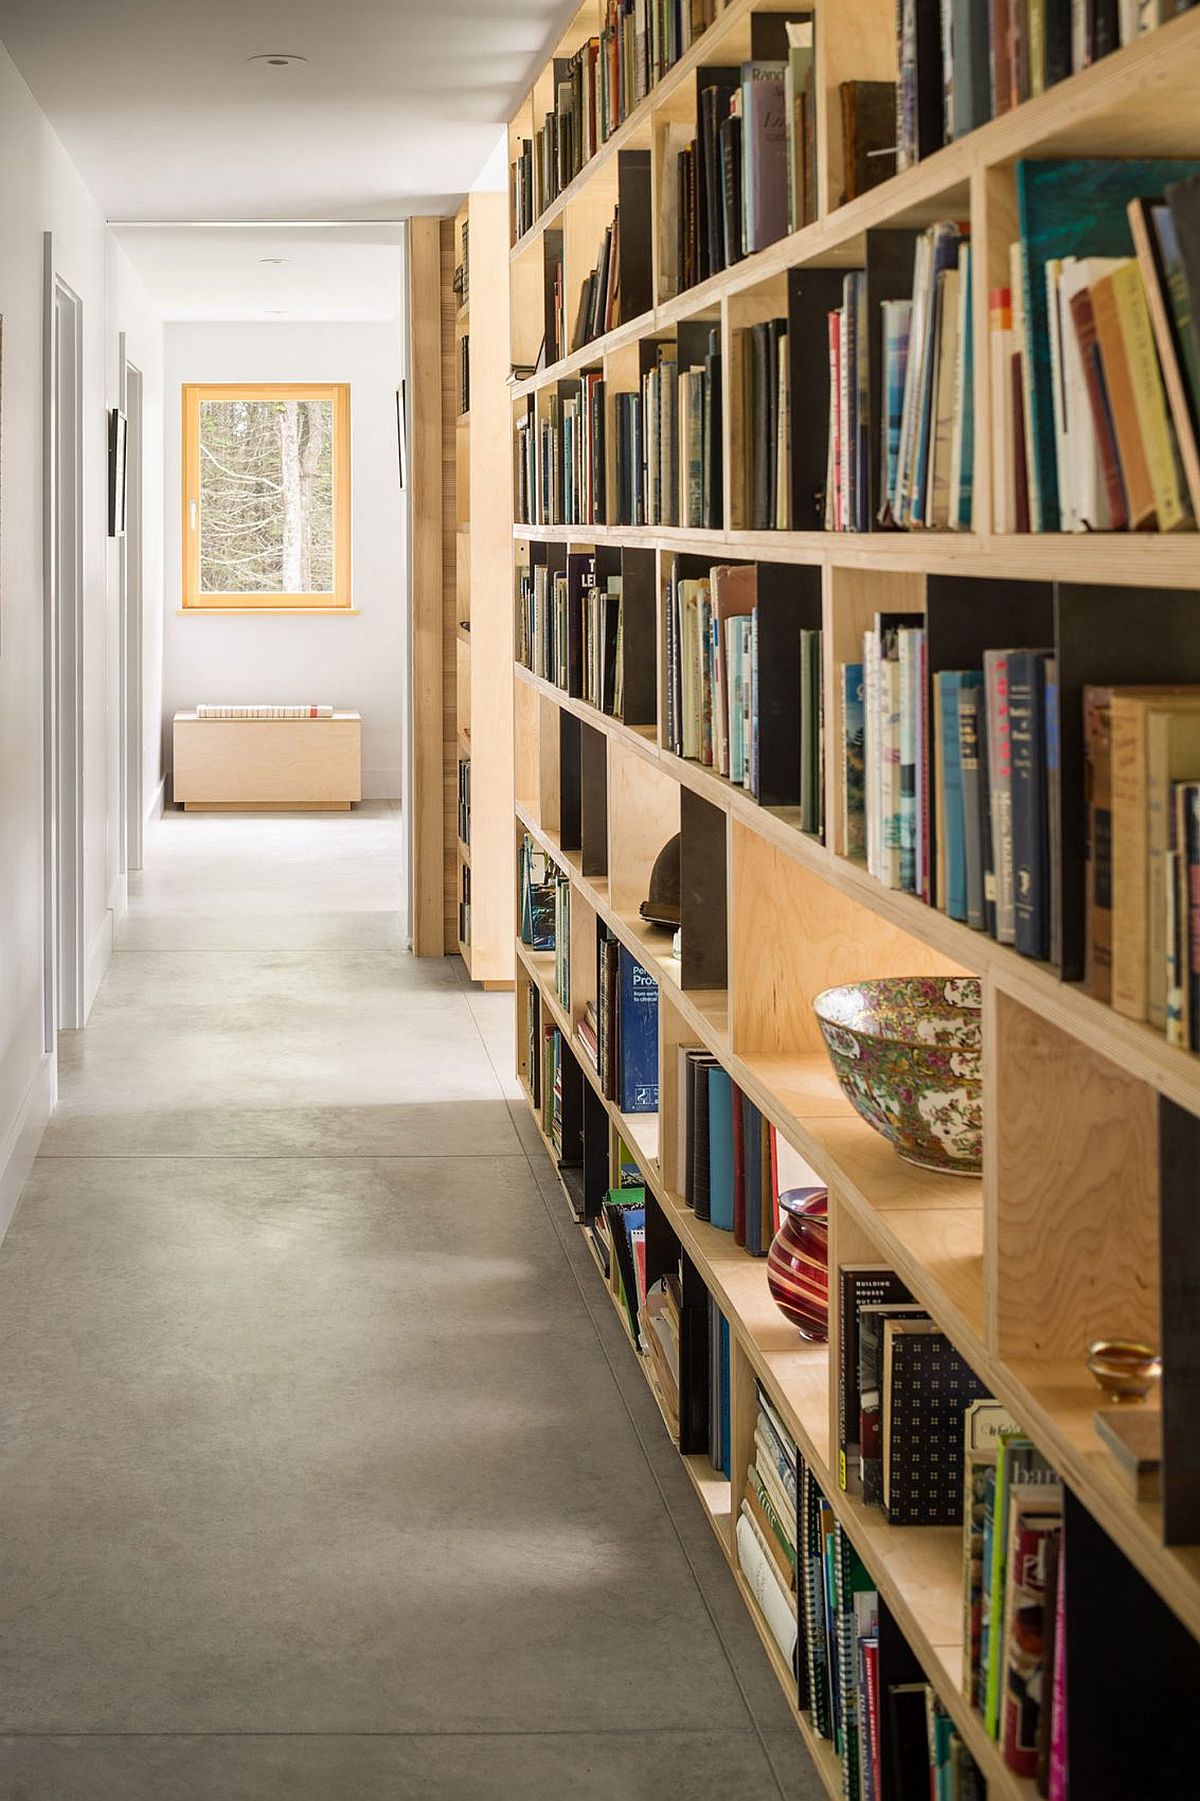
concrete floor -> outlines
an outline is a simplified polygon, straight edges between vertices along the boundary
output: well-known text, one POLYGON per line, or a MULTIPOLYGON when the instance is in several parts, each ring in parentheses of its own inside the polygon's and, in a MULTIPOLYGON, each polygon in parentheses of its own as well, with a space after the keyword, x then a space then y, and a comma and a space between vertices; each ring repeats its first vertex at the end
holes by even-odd
POLYGON ((169 815, 156 830, 89 1027, 61 1044, 61 1102, 0 1259, 0 1792, 5 1801, 547 1801, 798 1800, 821 1792, 767 1663, 527 1121, 511 1076, 511 997, 471 991, 456 962, 416 963, 401 953, 402 839, 398 812, 382 804, 350 816, 249 818, 169 815))

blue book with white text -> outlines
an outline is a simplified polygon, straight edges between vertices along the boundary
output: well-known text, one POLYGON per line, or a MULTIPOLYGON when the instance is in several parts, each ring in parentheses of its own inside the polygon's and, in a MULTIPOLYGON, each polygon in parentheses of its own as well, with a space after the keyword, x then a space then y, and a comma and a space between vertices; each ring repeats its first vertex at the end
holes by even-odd
POLYGON ((658 1050, 658 984, 622 944, 619 950, 619 1107, 624 1113, 656 1113, 659 1103, 658 1050))

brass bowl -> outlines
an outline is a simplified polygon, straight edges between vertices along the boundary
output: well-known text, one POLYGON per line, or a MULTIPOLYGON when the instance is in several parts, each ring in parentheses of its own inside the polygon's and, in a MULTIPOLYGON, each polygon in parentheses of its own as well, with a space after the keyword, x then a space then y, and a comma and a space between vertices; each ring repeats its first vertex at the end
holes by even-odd
POLYGON ((1089 1345, 1087 1365, 1109 1400, 1117 1404, 1142 1403, 1162 1376, 1162 1356, 1150 1347, 1137 1341, 1115 1340, 1096 1340, 1089 1345))

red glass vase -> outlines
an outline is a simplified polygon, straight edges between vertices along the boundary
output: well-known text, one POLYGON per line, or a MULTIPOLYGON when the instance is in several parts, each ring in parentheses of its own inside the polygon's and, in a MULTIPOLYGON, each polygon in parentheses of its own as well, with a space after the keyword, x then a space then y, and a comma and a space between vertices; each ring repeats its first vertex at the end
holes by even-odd
POLYGON ((826 1342, 828 1333, 828 1196, 825 1187, 788 1190, 779 1196, 781 1223, 767 1256, 768 1285, 774 1301, 787 1320, 812 1342, 826 1342))

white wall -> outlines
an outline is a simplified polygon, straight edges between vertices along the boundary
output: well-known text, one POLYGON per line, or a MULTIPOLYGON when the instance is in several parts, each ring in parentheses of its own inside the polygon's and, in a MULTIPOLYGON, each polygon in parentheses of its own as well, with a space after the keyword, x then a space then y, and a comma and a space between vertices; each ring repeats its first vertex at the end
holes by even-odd
MULTIPOLYGON (((381 324, 167 324, 165 336, 165 568, 163 729, 168 763, 172 714, 201 702, 317 702, 360 710, 363 716, 364 796, 400 798, 404 768, 406 623, 406 522, 398 476, 395 397, 401 374, 402 339, 399 319, 381 324), (190 381, 348 381, 351 385, 352 591, 357 617, 181 614, 181 387, 190 381)), ((397 251, 397 297, 402 291, 403 272, 397 251)))
MULTIPOLYGON (((43 233, 53 231, 58 272, 82 298, 84 323, 84 936, 89 952, 87 1001, 90 1005, 111 946, 115 919, 124 905, 124 885, 117 877, 115 762, 118 726, 115 569, 106 534, 107 406, 115 402, 115 342, 121 322, 108 311, 124 312, 153 392, 161 381, 161 333, 130 269, 110 261, 111 240, 102 216, 9 59, 0 47, 0 311, 4 328, 0 474, 0 1234, 6 1225, 51 1103, 53 1072, 42 1045, 42 672, 43 668, 42 399, 43 233)), ((157 447, 157 421, 151 421, 152 444, 157 447)))

